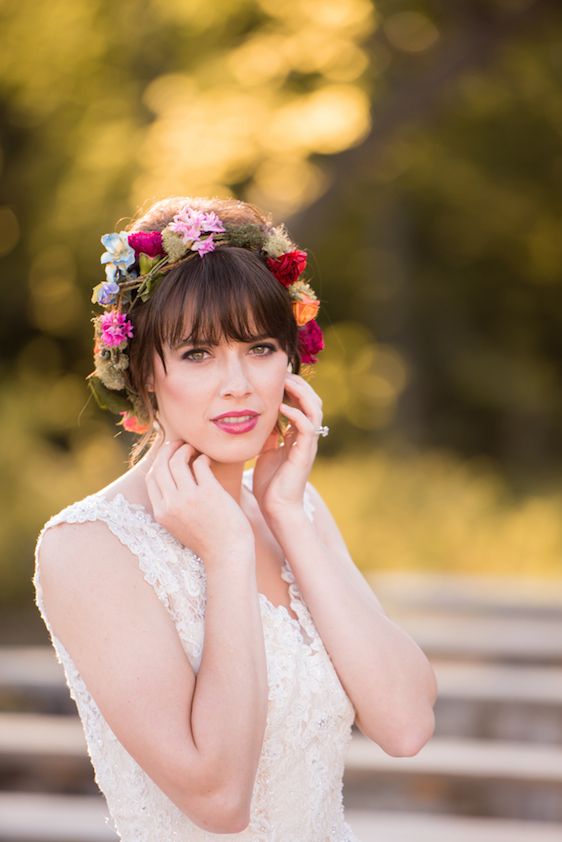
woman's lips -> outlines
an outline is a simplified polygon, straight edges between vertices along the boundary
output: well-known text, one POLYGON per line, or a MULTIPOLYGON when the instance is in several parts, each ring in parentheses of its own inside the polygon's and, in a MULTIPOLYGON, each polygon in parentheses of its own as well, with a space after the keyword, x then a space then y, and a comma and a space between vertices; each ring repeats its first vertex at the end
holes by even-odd
POLYGON ((219 429, 232 434, 239 434, 247 432, 251 430, 256 426, 259 415, 255 415, 250 417, 244 416, 238 418, 232 417, 231 418, 225 417, 212 420, 219 429))

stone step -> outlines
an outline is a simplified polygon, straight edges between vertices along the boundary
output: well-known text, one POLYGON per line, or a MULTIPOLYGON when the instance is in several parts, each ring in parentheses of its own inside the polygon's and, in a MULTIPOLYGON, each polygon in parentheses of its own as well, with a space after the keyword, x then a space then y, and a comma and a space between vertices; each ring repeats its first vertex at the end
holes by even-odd
POLYGON ((515 821, 507 819, 481 818, 462 816, 450 816, 441 814, 359 810, 346 809, 346 819, 361 842, 453 842, 524 842, 559 842, 562 838, 562 825, 544 822, 515 821))
POLYGON ((407 571, 378 570, 365 574, 386 610, 406 611, 411 609, 434 613, 443 612, 487 614, 498 616, 520 616, 562 619, 562 578, 490 576, 445 574, 407 571))
POLYGON ((483 615, 478 617, 465 614, 429 614, 412 612, 401 614, 388 612, 389 616, 410 634, 432 661, 447 660, 482 662, 499 662, 505 664, 525 664, 539 666, 562 666, 562 619, 553 619, 502 617, 483 615))
POLYGON ((80 794, 97 792, 82 726, 78 716, 64 716, 29 713, 0 713, 0 776, 5 788, 14 789, 18 788, 53 793, 64 791, 80 794))
POLYGON ((435 706, 436 724, 436 735, 441 736, 562 744, 562 668, 519 665, 505 665, 498 663, 481 663, 436 661, 434 665, 440 694, 435 706))
MULTIPOLYGON (((357 731, 352 740, 346 761, 345 782, 349 806, 357 808, 436 810, 443 813, 460 812, 470 815, 499 816, 510 818, 562 821, 562 748, 558 745, 537 745, 529 743, 435 737, 414 757, 392 757, 357 731)), ((4 713, 0 715, 0 772, 6 788, 84 794, 96 792, 92 770, 80 721, 75 717, 4 713)))
MULTIPOLYGON (((450 816, 438 814, 359 810, 346 808, 346 818, 360 842, 449 842, 476 842, 558 842, 562 837, 562 826, 545 822, 519 822, 502 819, 485 819, 462 816, 450 816)), ((109 816, 105 801, 99 796, 72 796, 17 792, 13 793, 0 793, 0 842, 117 842, 117 836, 106 820, 109 816)))
POLYGON ((57 659, 53 648, 49 645, 29 646, 0 647, 0 710, 38 711, 53 714, 76 714, 76 707, 69 695, 69 691, 66 685, 63 668, 57 659))
POLYGON ((118 838, 110 823, 105 820, 109 815, 105 801, 101 796, 62 795, 20 792, 2 792, 0 796, 0 842, 117 842, 118 838))
POLYGON ((361 735, 356 735, 351 742, 346 761, 345 782, 348 806, 358 809, 413 810, 542 821, 562 822, 562 747, 558 745, 536 745, 532 743, 435 737, 414 757, 390 757, 377 745, 361 735))

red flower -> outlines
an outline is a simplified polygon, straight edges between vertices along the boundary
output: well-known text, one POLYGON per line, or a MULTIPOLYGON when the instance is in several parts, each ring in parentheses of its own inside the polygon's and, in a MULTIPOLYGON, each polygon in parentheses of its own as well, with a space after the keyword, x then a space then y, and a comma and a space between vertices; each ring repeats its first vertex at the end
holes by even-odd
POLYGON ((315 319, 311 319, 302 327, 298 331, 298 337, 299 351, 302 363, 316 363, 317 359, 314 355, 324 348, 324 341, 321 329, 315 319))
POLYGON ((157 231, 147 232, 134 232, 128 235, 128 243, 134 250, 137 258, 139 253, 143 253, 150 257, 156 257, 164 253, 163 249, 161 232, 157 231))
POLYGON ((267 258, 266 263, 269 269, 274 275, 284 286, 288 286, 296 280, 305 269, 307 262, 307 255, 306 251, 296 250, 283 254, 277 258, 267 258))

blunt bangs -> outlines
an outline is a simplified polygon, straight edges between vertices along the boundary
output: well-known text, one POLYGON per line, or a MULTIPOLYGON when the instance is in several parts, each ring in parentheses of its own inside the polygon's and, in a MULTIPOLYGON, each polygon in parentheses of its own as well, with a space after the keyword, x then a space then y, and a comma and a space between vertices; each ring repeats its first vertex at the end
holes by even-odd
POLYGON ((256 255, 246 249, 227 246, 208 253, 202 258, 195 257, 168 274, 153 297, 150 318, 155 349, 161 358, 165 371, 164 345, 173 351, 184 342, 205 345, 216 345, 223 341, 249 342, 269 336, 278 340, 290 359, 295 358, 297 342, 297 330, 288 293, 256 255))

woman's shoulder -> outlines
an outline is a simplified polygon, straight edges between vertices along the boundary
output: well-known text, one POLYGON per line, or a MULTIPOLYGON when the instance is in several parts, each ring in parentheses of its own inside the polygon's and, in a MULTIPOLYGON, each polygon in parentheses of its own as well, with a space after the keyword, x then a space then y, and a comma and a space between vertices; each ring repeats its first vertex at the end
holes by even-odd
POLYGON ((69 503, 49 517, 40 530, 35 543, 35 569, 34 582, 36 586, 40 566, 42 577, 57 565, 57 576, 61 575, 60 566, 72 569, 77 561, 83 560, 90 547, 100 546, 105 526, 98 516, 96 495, 88 495, 83 498, 69 503))
POLYGON ((50 516, 45 522, 41 528, 39 535, 43 535, 47 529, 63 523, 83 523, 96 520, 102 514, 107 511, 109 501, 103 496, 101 490, 83 497, 67 504, 50 516))
POLYGON ((36 555, 45 543, 70 552, 80 552, 82 548, 102 540, 110 544, 121 543, 136 554, 143 543, 143 530, 140 518, 146 512, 142 506, 133 504, 119 491, 108 497, 106 487, 98 491, 87 495, 66 505, 50 516, 40 529, 36 542, 36 555))

